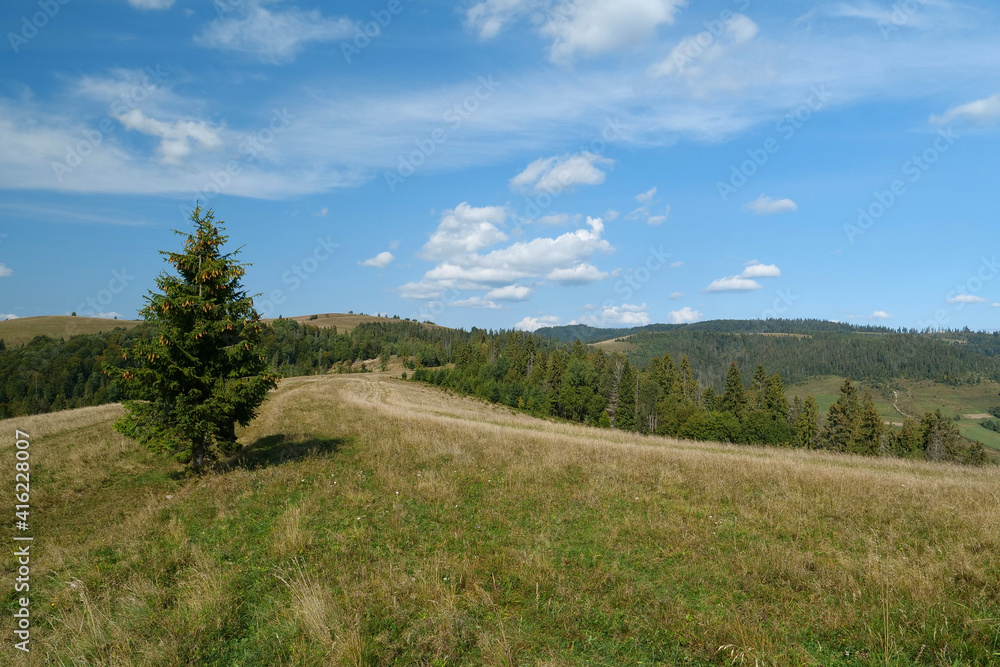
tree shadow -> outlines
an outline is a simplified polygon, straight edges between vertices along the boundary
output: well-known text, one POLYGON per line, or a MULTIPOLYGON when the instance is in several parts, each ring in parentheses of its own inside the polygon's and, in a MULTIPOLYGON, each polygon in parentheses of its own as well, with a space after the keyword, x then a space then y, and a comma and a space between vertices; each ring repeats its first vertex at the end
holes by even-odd
POLYGON ((344 438, 319 438, 295 439, 285 434, 276 434, 260 438, 242 448, 240 452, 221 465, 220 469, 224 472, 236 469, 252 470, 264 467, 272 466, 316 456, 335 453, 350 442, 344 438))

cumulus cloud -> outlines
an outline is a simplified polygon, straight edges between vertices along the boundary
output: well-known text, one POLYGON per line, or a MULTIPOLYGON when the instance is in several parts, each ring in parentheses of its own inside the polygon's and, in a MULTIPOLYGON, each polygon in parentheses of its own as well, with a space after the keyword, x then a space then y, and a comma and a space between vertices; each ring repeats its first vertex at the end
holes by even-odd
POLYGON ((18 317, 16 314, 6 314, 0 313, 0 321, 18 319, 19 315, 18 317))
POLYGON ((761 288, 760 284, 754 280, 737 276, 728 276, 712 281, 704 291, 713 292, 739 292, 756 290, 761 288))
POLYGON ((780 269, 775 265, 765 265, 754 261, 747 264, 740 276, 743 278, 753 278, 780 277, 781 273, 780 269))
POLYGON ((392 253, 387 251, 379 253, 375 256, 366 260, 359 262, 360 265, 369 267, 382 268, 386 267, 395 259, 392 253))
POLYGON ((944 114, 931 116, 931 122, 937 124, 947 124, 957 120, 962 120, 985 126, 994 124, 1000 121, 1000 92, 986 98, 955 106, 947 110, 944 114))
POLYGON ((684 265, 684 261, 675 261, 670 263, 670 268, 678 268, 684 265))
POLYGON ((178 120, 171 123, 148 117, 138 109, 132 109, 117 118, 126 129, 161 138, 158 151, 164 164, 179 165, 192 153, 192 142, 207 150, 218 150, 223 144, 217 130, 200 121, 178 120))
POLYGON ((558 325, 560 319, 556 316, 543 316, 537 317, 527 316, 512 326, 516 329, 528 331, 534 331, 543 327, 558 325))
POLYGON ((533 295, 533 290, 529 287, 511 284, 503 287, 495 288, 486 293, 485 298, 490 300, 511 301, 525 301, 533 295))
POLYGON ((773 264, 766 265, 754 260, 747 262, 742 272, 738 275, 728 276, 712 281, 704 291, 711 292, 742 292, 760 289, 761 285, 754 279, 779 277, 781 273, 780 268, 773 264))
POLYGON ((892 316, 883 310, 877 310, 872 313, 871 318, 874 319, 890 319, 892 316))
POLYGON ((466 11, 466 26, 478 32, 481 39, 492 39, 514 22, 526 17, 532 17, 542 35, 553 39, 548 54, 553 63, 567 64, 579 57, 587 57, 627 49, 652 38, 659 26, 673 23, 677 8, 686 4, 685 0, 540 0, 481 0, 466 11))
POLYGON ((353 36, 357 27, 356 23, 346 18, 333 19, 323 16, 319 10, 304 11, 296 8, 271 11, 262 6, 265 0, 249 0, 241 5, 239 16, 218 18, 209 23, 195 39, 196 43, 209 48, 246 53, 258 57, 261 61, 277 64, 291 61, 309 42, 318 42, 344 39, 353 36))
POLYGON ((744 210, 752 211, 754 214, 759 215, 773 214, 796 211, 798 207, 796 203, 790 199, 785 198, 776 200, 762 194, 759 198, 744 205, 744 210))
POLYGON ((671 293, 668 297, 671 300, 676 300, 684 297, 686 295, 682 292, 676 291, 671 293))
POLYGON ((589 258, 596 253, 610 253, 614 248, 601 237, 604 229, 603 222, 598 218, 587 218, 587 227, 563 234, 555 238, 543 237, 513 244, 486 254, 471 253, 452 256, 428 272, 425 277, 432 280, 461 280, 483 283, 511 283, 524 278, 547 278, 558 281, 577 282, 589 278, 595 280, 605 277, 589 268, 589 258))
POLYGON ((960 303, 965 304, 972 304, 985 303, 989 300, 985 298, 973 295, 960 294, 946 299, 946 302, 952 304, 960 303))
POLYGON ((435 260, 447 258, 459 253, 471 253, 507 240, 508 236, 497 227, 505 221, 507 213, 505 207, 472 207, 463 202, 454 209, 444 211, 440 224, 421 251, 420 256, 426 259, 435 260))
POLYGON ((599 327, 616 326, 644 326, 651 322, 647 304, 644 303, 640 305, 626 304, 615 306, 600 307, 595 314, 581 317, 580 322, 587 325, 599 327))
POLYGON ((437 262, 420 280, 407 283, 397 289, 402 298, 418 300, 440 299, 447 293, 452 298, 463 292, 483 292, 483 301, 521 301, 531 297, 534 289, 518 283, 525 280, 543 280, 562 285, 582 284, 605 279, 609 275, 592 264, 593 255, 611 253, 615 248, 603 238, 604 224, 600 218, 588 218, 584 227, 554 237, 540 237, 518 242, 484 253, 478 251, 508 238, 496 227, 504 223, 507 212, 503 207, 473 208, 464 203, 454 209, 443 212, 441 223, 422 252, 423 257, 437 262))
POLYGON ((0 278, 7 277, 13 274, 13 270, 1 263, 0 264, 0 278))
POLYGON ((669 323, 680 324, 696 322, 703 318, 703 313, 686 306, 679 310, 671 311, 668 316, 669 323))
POLYGON ((579 153, 538 159, 529 164, 523 171, 510 180, 510 186, 521 193, 545 193, 554 194, 560 192, 565 188, 577 185, 597 185, 604 182, 607 173, 599 167, 612 167, 616 161, 588 151, 579 153))

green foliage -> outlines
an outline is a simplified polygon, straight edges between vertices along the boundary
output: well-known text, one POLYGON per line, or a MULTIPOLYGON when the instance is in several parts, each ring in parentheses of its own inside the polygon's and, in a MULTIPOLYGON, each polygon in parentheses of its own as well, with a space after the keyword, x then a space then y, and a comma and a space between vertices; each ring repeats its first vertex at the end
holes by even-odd
POLYGON ((177 274, 162 273, 156 281, 159 292, 150 292, 142 316, 153 328, 151 337, 136 340, 123 356, 138 361, 138 368, 108 369, 117 375, 128 396, 134 400, 126 403, 127 416, 116 426, 119 432, 136 434, 149 448, 167 451, 196 471, 211 461, 235 452, 239 447, 235 435, 235 424, 248 425, 269 390, 276 386, 276 375, 268 371, 262 349, 262 327, 250 296, 242 289, 243 266, 233 259, 238 252, 223 254, 221 249, 226 240, 211 211, 203 213, 199 206, 191 214, 195 232, 184 235, 183 252, 162 252, 177 274))
POLYGON ((1000 421, 991 419, 983 420, 980 423, 981 426, 995 432, 1000 432, 1000 421))

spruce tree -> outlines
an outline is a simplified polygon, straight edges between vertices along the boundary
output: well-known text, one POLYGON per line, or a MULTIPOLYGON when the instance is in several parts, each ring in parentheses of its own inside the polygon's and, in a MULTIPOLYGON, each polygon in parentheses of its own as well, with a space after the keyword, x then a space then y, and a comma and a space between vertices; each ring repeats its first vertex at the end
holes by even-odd
POLYGON ((160 292, 150 292, 140 314, 152 327, 152 334, 124 352, 123 357, 137 363, 138 368, 116 369, 127 395, 136 400, 125 402, 127 413, 116 425, 117 431, 135 438, 155 450, 167 451, 197 472, 211 461, 238 451, 234 426, 249 424, 269 391, 276 386, 277 375, 268 372, 262 350, 263 325, 250 297, 241 286, 245 266, 234 259, 240 250, 225 254, 221 250, 227 239, 212 212, 196 207, 190 216, 195 228, 192 233, 174 231, 184 237, 183 252, 161 251, 177 274, 163 273, 155 280, 160 292))
POLYGON ((830 406, 824 437, 827 447, 838 452, 855 452, 860 434, 860 424, 861 410, 857 395, 857 390, 851 382, 850 378, 846 378, 840 389, 840 395, 835 403, 830 406))
POLYGON ((731 364, 726 376, 724 391, 720 403, 721 410, 725 412, 729 412, 741 418, 745 415, 748 403, 746 390, 737 364, 734 360, 731 364))
POLYGON ((819 431, 818 418, 819 410, 817 402, 813 396, 809 395, 804 402, 798 412, 795 425, 796 433, 796 442, 798 446, 810 449, 814 449, 818 447, 819 437, 819 431))
POLYGON ((886 442, 886 428, 884 422, 875 405, 871 393, 866 391, 863 398, 861 411, 859 419, 860 432, 855 451, 862 454, 871 455, 884 455, 888 454, 886 442))

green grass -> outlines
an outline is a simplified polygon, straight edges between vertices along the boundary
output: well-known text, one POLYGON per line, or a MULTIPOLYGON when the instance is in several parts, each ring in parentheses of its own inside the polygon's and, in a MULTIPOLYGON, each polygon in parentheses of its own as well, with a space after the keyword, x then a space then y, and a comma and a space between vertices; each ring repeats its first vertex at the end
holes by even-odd
MULTIPOLYGON (((1000 434, 981 427, 980 420, 966 419, 965 414, 985 414, 990 407, 1000 405, 1000 384, 988 381, 977 384, 955 386, 927 381, 896 380, 894 384, 899 387, 896 402, 903 413, 918 418, 926 413, 940 409, 946 417, 959 417, 958 428, 962 435, 994 449, 1000 450, 1000 434)), ((825 414, 832 403, 836 401, 843 378, 832 376, 811 378, 808 382, 788 387, 789 396, 805 396, 811 394, 816 398, 821 414, 825 414)), ((880 413, 886 421, 898 423, 905 419, 892 407, 892 399, 878 390, 872 389, 873 397, 880 413)))
MULTIPOLYGON (((211 474, 187 480, 171 462, 140 449, 109 428, 120 407, 107 406, 1 422, 0 433, 20 428, 32 434, 33 469, 32 651, 27 664, 176 665, 750 665, 991 664, 1000 648, 995 620, 1000 614, 1000 524, 988 491, 1000 482, 1000 471, 786 450, 681 442, 540 420, 381 375, 348 375, 286 379, 241 438, 248 446, 239 459, 211 474)), ((15 567, 9 557, 0 560, 0 576, 10 583, 15 567)), ((15 664, 9 640, 0 649, 0 663, 15 664)), ((0 458, 12 460, 13 441, 0 441, 0 458)), ((11 613, 2 614, 0 634, 11 637, 11 613)), ((14 595, 8 585, 3 603, 12 612, 14 595)))

